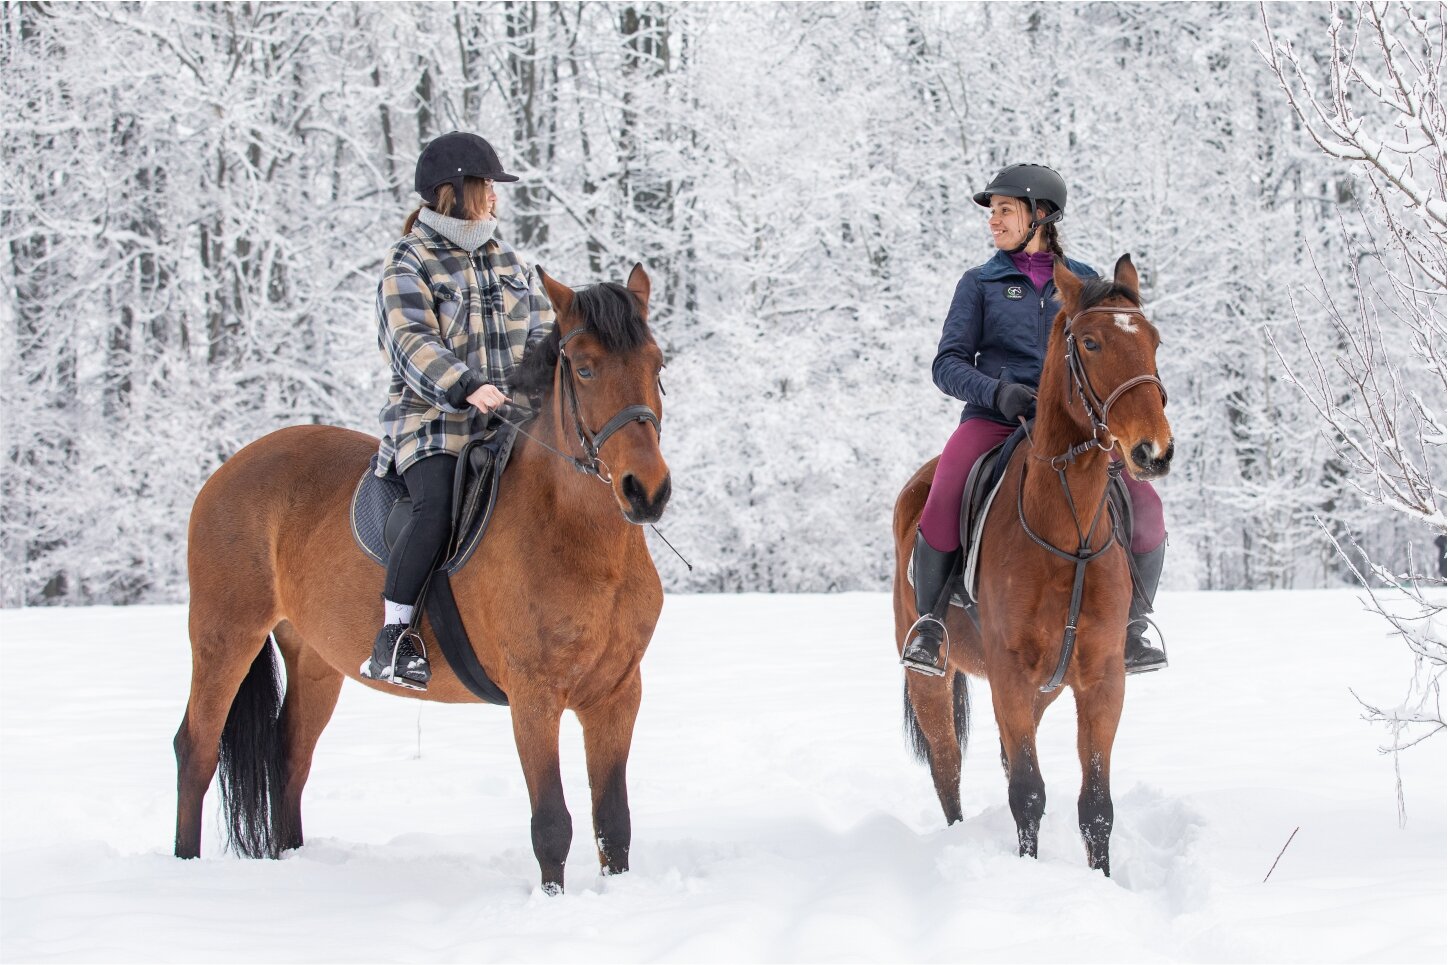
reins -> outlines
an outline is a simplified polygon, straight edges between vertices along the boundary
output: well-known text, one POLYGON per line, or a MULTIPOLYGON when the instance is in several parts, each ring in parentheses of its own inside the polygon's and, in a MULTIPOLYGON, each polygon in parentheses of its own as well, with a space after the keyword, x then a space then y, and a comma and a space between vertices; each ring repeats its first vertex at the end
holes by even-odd
POLYGON ((1065 359, 1076 397, 1080 400, 1093 426, 1092 437, 1053 457, 1034 457, 1048 463, 1056 473, 1067 503, 1078 538, 1078 546, 1073 553, 1058 548, 1032 530, 1027 521, 1024 510, 1025 470, 1021 471, 1017 500, 1018 519, 1022 529, 1031 540, 1054 555, 1075 564, 1070 605, 1058 660, 1050 679, 1038 689, 1043 693, 1051 693, 1061 685, 1074 652, 1087 564, 1103 555, 1119 538, 1116 527, 1111 527, 1102 546, 1094 551, 1091 544, 1103 514, 1108 507, 1111 483, 1121 475, 1125 465, 1114 460, 1107 462, 1108 481, 1088 527, 1084 530, 1066 476, 1067 469, 1081 455, 1094 449, 1109 453, 1115 443, 1109 427, 1110 409, 1128 390, 1142 384, 1154 384, 1160 392, 1165 406, 1168 394, 1159 378, 1152 374, 1144 374, 1125 380, 1103 401, 1090 382, 1081 359, 1072 327, 1078 317, 1095 312, 1135 315, 1147 320, 1143 309, 1095 306, 1080 311, 1068 318, 1063 329, 1066 342, 1065 359))

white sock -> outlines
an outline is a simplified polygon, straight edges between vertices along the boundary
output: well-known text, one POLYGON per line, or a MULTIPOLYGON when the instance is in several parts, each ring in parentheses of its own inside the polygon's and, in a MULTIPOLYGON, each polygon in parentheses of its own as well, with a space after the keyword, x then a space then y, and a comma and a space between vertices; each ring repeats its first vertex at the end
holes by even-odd
POLYGON ((400 604, 384 599, 384 624, 406 624, 411 622, 414 612, 414 606, 400 604))

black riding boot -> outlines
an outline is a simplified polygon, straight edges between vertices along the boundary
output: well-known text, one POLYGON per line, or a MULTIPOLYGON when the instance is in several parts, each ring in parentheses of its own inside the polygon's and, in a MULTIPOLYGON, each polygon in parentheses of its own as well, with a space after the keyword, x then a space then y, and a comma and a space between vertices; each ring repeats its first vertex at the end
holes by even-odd
POLYGON ((1151 612, 1162 570, 1166 545, 1164 541, 1158 548, 1143 554, 1133 554, 1139 580, 1145 598, 1133 591, 1125 650, 1125 665, 1127 674, 1143 673, 1167 667, 1167 657, 1164 650, 1149 644, 1143 636, 1149 625, 1144 615, 1151 612))
POLYGON ((917 532, 912 556, 915 598, 919 617, 910 629, 900 663, 910 670, 933 676, 942 676, 946 673, 941 650, 947 639, 944 619, 949 606, 951 585, 961 554, 960 548, 942 553, 929 545, 922 533, 917 532))

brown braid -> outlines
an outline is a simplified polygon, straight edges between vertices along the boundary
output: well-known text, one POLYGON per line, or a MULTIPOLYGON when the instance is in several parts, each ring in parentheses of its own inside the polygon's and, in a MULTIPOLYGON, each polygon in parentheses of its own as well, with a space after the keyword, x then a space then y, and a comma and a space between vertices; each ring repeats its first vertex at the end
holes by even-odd
POLYGON ((1042 226, 1040 230, 1044 249, 1052 253, 1059 258, 1065 259, 1064 252, 1060 243, 1059 234, 1055 222, 1042 226))

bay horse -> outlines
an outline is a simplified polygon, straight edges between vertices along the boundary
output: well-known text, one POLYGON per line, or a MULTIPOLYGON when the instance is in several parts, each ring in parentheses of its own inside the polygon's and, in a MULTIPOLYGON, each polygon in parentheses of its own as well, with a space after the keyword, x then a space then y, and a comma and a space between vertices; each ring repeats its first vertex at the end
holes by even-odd
MULTIPOLYGON (((576 293, 538 270, 557 317, 556 330, 524 356, 512 388, 537 400, 539 416, 520 433, 503 480, 488 535, 453 581, 458 610, 480 663, 507 696, 532 812, 531 837, 545 892, 561 893, 572 832, 558 765, 560 718, 570 708, 582 724, 598 858, 605 875, 627 871, 631 836, 625 769, 641 695, 640 663, 662 608, 663 590, 639 524, 658 520, 671 493, 670 474, 659 447, 661 353, 647 325, 650 280, 638 264, 624 286, 603 283, 576 293), (603 439, 615 415, 642 404, 656 422, 631 420, 603 439), (592 458, 592 473, 577 471, 592 458)), ((246 857, 271 857, 302 845, 301 800, 317 739, 330 719, 345 677, 397 697, 454 703, 478 702, 442 658, 429 624, 423 627, 434 670, 425 693, 359 677, 380 618, 384 571, 356 546, 349 525, 349 499, 379 441, 370 435, 331 426, 298 426, 275 431, 235 453, 204 484, 192 509, 188 539, 192 679, 189 700, 174 743, 179 773, 175 855, 199 856, 202 801, 220 762, 223 808, 231 842, 246 857), (276 648, 286 665, 284 701, 277 681, 276 648)))
MULTIPOLYGON (((1110 790, 1111 752, 1124 700, 1124 651, 1132 583, 1125 549, 1102 524, 1113 452, 1136 479, 1154 479, 1167 473, 1174 448, 1155 360, 1160 335, 1141 310, 1137 271, 1127 254, 1117 261, 1113 280, 1080 280, 1058 258, 1053 274, 1061 306, 1055 318, 1042 370, 1034 429, 1015 451, 982 528, 977 625, 958 607, 947 607, 948 660, 943 678, 906 672, 904 718, 913 751, 928 765, 948 825, 961 820, 960 783, 969 712, 966 674, 989 679, 1020 855, 1035 857, 1046 792, 1036 753, 1036 730, 1047 707, 1059 696, 1062 681, 1072 689, 1076 705, 1082 781, 1077 813, 1089 866, 1110 876, 1109 841, 1114 819, 1110 790), (1072 655, 1067 640, 1077 566, 1085 567, 1072 655)), ((893 522, 896 556, 893 594, 898 649, 903 650, 908 631, 918 616, 906 569, 937 461, 932 459, 913 475, 896 500, 893 522)))

